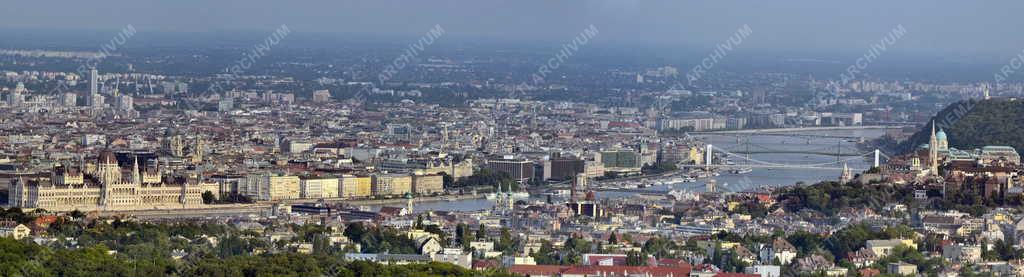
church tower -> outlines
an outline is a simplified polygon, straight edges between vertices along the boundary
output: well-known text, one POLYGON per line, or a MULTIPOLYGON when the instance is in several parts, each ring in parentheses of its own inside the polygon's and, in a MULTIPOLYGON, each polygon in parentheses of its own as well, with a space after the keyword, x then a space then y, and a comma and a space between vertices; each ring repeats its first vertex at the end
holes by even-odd
POLYGON ((929 175, 936 176, 938 175, 938 152, 939 148, 938 141, 936 134, 936 127, 933 119, 931 126, 931 133, 929 145, 929 157, 930 161, 929 166, 929 175))
POLYGON ((113 186, 121 182, 122 180, 121 169, 119 168, 117 160, 114 154, 108 150, 101 152, 98 161, 98 167, 96 172, 100 182, 101 191, 100 202, 100 206, 106 206, 110 204, 110 200, 112 196, 113 186))
POLYGON ((413 214, 414 210, 414 201, 413 197, 410 197, 406 199, 407 201, 406 205, 407 213, 409 214, 413 214))
POLYGON ((109 151, 103 151, 100 155, 98 162, 97 174, 103 186, 119 183, 122 181, 122 176, 120 167, 118 165, 117 159, 113 153, 109 151))
POLYGON ((191 162, 194 164, 198 164, 202 163, 205 145, 201 137, 197 134, 195 137, 194 144, 192 149, 193 151, 191 157, 191 162))
POLYGON ((131 178, 132 184, 137 185, 141 185, 142 183, 142 179, 139 168, 138 158, 137 155, 134 159, 131 178))
POLYGON ((852 181, 852 173, 850 169, 846 163, 844 163, 843 166, 842 172, 840 178, 840 183, 843 184, 848 183, 848 182, 852 181))
POLYGON ((185 148, 185 143, 180 135, 174 135, 169 138, 168 147, 168 152, 174 157, 182 157, 185 155, 184 146, 185 148))

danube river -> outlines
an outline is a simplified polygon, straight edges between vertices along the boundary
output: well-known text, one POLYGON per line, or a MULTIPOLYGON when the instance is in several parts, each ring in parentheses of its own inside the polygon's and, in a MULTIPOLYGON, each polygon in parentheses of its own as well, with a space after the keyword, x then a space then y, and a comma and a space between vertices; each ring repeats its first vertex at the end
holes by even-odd
MULTIPOLYGON (((828 180, 837 180, 840 176, 844 162, 855 173, 871 168, 873 161, 873 154, 866 157, 846 156, 845 154, 870 152, 874 149, 857 149, 857 139, 824 137, 828 136, 873 139, 884 135, 884 130, 877 129, 773 133, 769 135, 749 134, 709 135, 696 136, 700 140, 731 152, 754 152, 748 155, 742 153, 735 156, 722 155, 718 157, 724 157, 738 166, 755 165, 762 162, 791 165, 814 165, 821 168, 759 168, 751 166, 752 171, 744 174, 734 174, 722 171, 715 179, 720 190, 741 190, 754 187, 791 185, 798 182, 811 183, 828 180), (823 155, 836 152, 837 146, 845 156, 823 155), (809 135, 811 136, 778 136, 790 134, 809 135), (791 151, 804 153, 777 153, 791 151)), ((700 179, 695 182, 664 186, 659 190, 676 189, 704 190, 706 179, 700 179)))
MULTIPOLYGON (((803 182, 809 184, 826 180, 837 180, 841 174, 842 162, 836 164, 837 158, 833 155, 824 155, 825 152, 834 153, 838 145, 844 153, 867 153, 873 149, 856 149, 857 137, 868 140, 880 137, 885 133, 883 129, 859 129, 852 130, 776 132, 765 134, 703 134, 695 137, 700 140, 731 152, 752 152, 749 156, 750 160, 769 163, 795 165, 819 165, 829 169, 791 168, 761 168, 753 167, 751 172, 742 174, 723 172, 714 178, 720 191, 746 190, 763 186, 784 186, 803 182), (782 152, 804 152, 802 153, 780 153, 782 152)), ((422 211, 426 210, 445 211, 470 211, 488 209, 494 205, 493 201, 482 198, 450 201, 416 202, 414 209, 422 211)), ((681 182, 650 186, 642 189, 654 193, 672 190, 705 191, 705 179, 699 179, 694 182, 685 183, 681 182)), ((870 167, 873 162, 871 155, 863 158, 855 156, 842 156, 838 159, 843 161, 852 169, 855 174, 870 167)), ((616 192, 608 191, 597 193, 598 198, 632 196, 637 192, 616 192)), ((734 157, 718 156, 727 159, 739 166, 747 164, 745 153, 734 157)), ((405 206, 401 204, 369 205, 370 210, 377 210, 382 206, 405 206)))

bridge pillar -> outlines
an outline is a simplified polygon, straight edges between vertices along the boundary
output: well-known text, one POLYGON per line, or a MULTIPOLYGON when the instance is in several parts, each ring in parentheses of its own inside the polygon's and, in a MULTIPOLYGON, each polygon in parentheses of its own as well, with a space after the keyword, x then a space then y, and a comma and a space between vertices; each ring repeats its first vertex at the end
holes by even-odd
POLYGON ((706 147, 706 157, 705 161, 706 169, 710 170, 712 164, 713 154, 713 146, 709 143, 706 147))
POLYGON ((880 166, 880 151, 879 149, 875 149, 874 152, 874 161, 873 166, 877 168, 878 167, 880 166))

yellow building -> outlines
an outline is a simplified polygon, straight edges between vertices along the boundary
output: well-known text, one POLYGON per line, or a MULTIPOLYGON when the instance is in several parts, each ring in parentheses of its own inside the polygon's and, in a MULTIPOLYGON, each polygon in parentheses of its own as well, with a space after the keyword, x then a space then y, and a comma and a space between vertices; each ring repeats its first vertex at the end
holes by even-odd
POLYGON ((308 177, 304 178, 300 178, 300 198, 335 198, 339 196, 338 192, 339 186, 339 179, 334 177, 308 177))
MULTIPOLYGON (((1012 215, 1008 214, 1008 213, 1000 211, 996 211, 989 214, 991 218, 991 220, 997 223, 1000 223, 1013 224, 1013 220, 1012 215)), ((1008 178, 1009 182, 1010 178, 1008 178)))
POLYGON ((347 198, 360 197, 368 197, 372 195, 372 181, 371 177, 365 176, 345 175, 341 177, 340 185, 341 189, 340 193, 341 197, 347 198))
POLYGON ((30 228, 22 224, 18 224, 17 222, 6 220, 8 221, 0 221, 0 237, 8 237, 12 238, 16 240, 20 240, 24 238, 29 236, 31 232, 30 228))
POLYGON ((431 237, 436 239, 440 239, 440 236, 434 233, 429 232, 419 229, 412 229, 408 231, 407 230, 406 235, 409 239, 416 240, 420 238, 427 237, 431 237))
POLYGON ((374 196, 397 195, 403 195, 407 193, 412 193, 412 176, 403 174, 375 174, 373 180, 372 192, 374 196))
POLYGON ((695 164, 703 164, 703 155, 699 149, 700 148, 695 146, 690 148, 689 155, 689 159, 695 164))
POLYGON ((731 211, 735 211, 736 209, 740 207, 741 203, 737 201, 731 201, 727 203, 727 210, 731 212, 731 211))
POLYGON ((269 197, 269 200, 296 199, 300 198, 300 179, 296 176, 268 176, 267 181, 269 197))
POLYGON ((440 175, 414 175, 413 178, 413 193, 420 195, 426 195, 436 193, 444 193, 443 182, 443 177, 440 175))
POLYGON ((873 252, 877 257, 884 257, 890 254, 895 247, 902 245, 913 249, 917 249, 917 245, 913 240, 907 239, 890 239, 886 240, 869 240, 865 242, 865 247, 869 250, 873 252))
POLYGON ((737 247, 742 245, 737 242, 721 241, 697 241, 697 247, 704 249, 713 249, 716 245, 720 243, 721 249, 733 249, 737 247))
POLYGON ((454 178, 459 179, 473 175, 473 163, 472 159, 466 159, 457 163, 446 161, 440 161, 436 163, 429 164, 426 169, 418 169, 413 173, 420 174, 427 174, 425 175, 445 173, 454 178))

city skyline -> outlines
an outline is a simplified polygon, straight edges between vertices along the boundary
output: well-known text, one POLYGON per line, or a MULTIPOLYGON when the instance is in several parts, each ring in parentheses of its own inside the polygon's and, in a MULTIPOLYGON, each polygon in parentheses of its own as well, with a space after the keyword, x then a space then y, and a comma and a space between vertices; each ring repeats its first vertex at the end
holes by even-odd
POLYGON ((884 1, 837 2, 801 1, 421 1, 146 1, 96 0, 6 3, 0 11, 0 133, 0 276, 529 276, 768 277, 791 276, 1024 276, 1024 100, 1024 38, 1014 35, 1020 2, 884 1))

